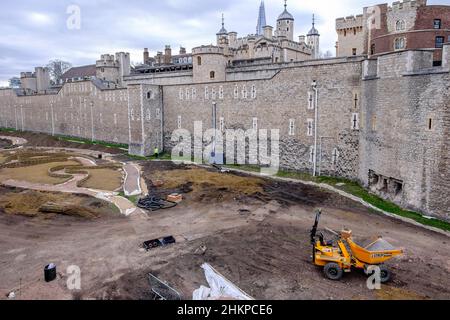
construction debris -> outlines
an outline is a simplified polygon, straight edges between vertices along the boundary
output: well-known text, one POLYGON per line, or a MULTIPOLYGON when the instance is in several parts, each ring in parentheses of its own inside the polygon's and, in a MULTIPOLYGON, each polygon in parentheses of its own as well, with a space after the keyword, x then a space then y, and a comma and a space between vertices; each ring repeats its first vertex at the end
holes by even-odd
POLYGON ((155 276, 149 272, 148 277, 149 283, 151 290, 154 295, 154 300, 160 300, 177 301, 181 300, 181 296, 179 292, 178 292, 167 284, 162 281, 155 276))
POLYGON ((180 203, 183 199, 183 196, 181 194, 175 193, 174 194, 170 194, 167 198, 167 201, 176 203, 180 203))
POLYGON ((137 205, 139 208, 151 211, 155 211, 163 209, 167 209, 175 207, 178 203, 172 201, 164 200, 157 196, 151 195, 153 196, 148 196, 139 200, 137 205))
POLYGON ((155 239, 147 241, 143 243, 143 247, 148 251, 155 248, 159 247, 166 246, 173 244, 177 243, 176 242, 175 238, 173 236, 170 236, 159 239, 155 239))
POLYGON ((219 273, 211 266, 206 263, 201 266, 205 273, 205 276, 210 288, 203 286, 193 292, 193 300, 255 300, 253 298, 244 292, 219 273))

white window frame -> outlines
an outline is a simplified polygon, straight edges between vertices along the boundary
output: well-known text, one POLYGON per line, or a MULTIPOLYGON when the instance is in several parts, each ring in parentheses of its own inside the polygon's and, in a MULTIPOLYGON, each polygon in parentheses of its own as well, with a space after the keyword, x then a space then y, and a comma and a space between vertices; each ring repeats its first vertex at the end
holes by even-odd
POLYGON ((243 85, 242 90, 242 97, 243 99, 247 99, 248 97, 248 93, 246 85, 243 85))
POLYGON ((211 98, 212 100, 216 100, 217 96, 216 94, 216 90, 215 87, 212 87, 211 90, 211 98))
POLYGON ((197 93, 196 88, 192 88, 191 92, 191 96, 194 101, 196 99, 196 95, 197 93))
POLYGON ((252 99, 256 99, 257 94, 256 87, 255 85, 252 85, 251 90, 251 97, 252 99))
POLYGON ((182 118, 180 114, 177 119, 177 128, 180 129, 182 128, 182 118))
POLYGON ((186 100, 189 100, 190 98, 190 92, 189 88, 186 88, 185 93, 186 100))
POLYGON ((308 110, 314 110, 315 108, 314 93, 312 91, 308 91, 308 110))
POLYGON ((238 85, 235 85, 234 90, 234 99, 239 99, 239 89, 238 85))
POLYGON ((314 162, 315 149, 314 146, 310 146, 310 149, 309 162, 312 163, 314 162))
POLYGON ((289 136, 294 136, 295 134, 295 119, 289 119, 289 136))
POLYGON ((332 163, 333 165, 337 165, 340 155, 339 150, 336 148, 334 148, 332 152, 332 163))
POLYGON ((224 119, 225 118, 221 117, 219 119, 219 127, 221 132, 224 132, 225 128, 225 124, 224 119))
POLYGON ((182 100, 184 99, 184 92, 182 88, 180 88, 179 91, 179 99, 182 100))
POLYGON ((209 90, 208 86, 205 86, 205 100, 209 100, 209 90))
POLYGON ((352 113, 351 122, 351 129, 354 130, 359 130, 359 113, 352 113), (356 119, 356 124, 355 122, 356 119))
POLYGON ((135 120, 134 113, 134 108, 131 108, 130 111, 130 117, 131 121, 134 121, 135 120))
POLYGON ((258 130, 258 118, 254 117, 252 120, 252 129, 254 130, 258 130))
POLYGON ((146 119, 147 121, 151 121, 151 112, 150 108, 147 108, 146 111, 146 119))
POLYGON ((308 137, 312 137, 313 136, 314 128, 314 120, 312 119, 307 119, 307 135, 308 137))
POLYGON ((224 90, 223 86, 220 86, 219 89, 219 99, 222 100, 224 99, 224 90))

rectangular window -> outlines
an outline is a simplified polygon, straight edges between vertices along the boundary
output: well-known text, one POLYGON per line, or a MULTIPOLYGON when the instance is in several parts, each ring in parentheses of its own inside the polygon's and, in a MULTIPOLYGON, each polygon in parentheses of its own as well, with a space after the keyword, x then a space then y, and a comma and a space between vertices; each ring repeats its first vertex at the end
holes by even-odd
POLYGON ((185 91, 186 100, 189 100, 190 98, 190 91, 187 87, 185 91))
POLYGON ((180 129, 182 128, 182 120, 181 116, 178 116, 177 126, 179 130, 180 129))
POLYGON ((354 113, 352 114, 351 125, 351 129, 354 130, 359 130, 359 115, 358 113, 354 113))
POLYGON ((314 120, 312 119, 307 119, 307 136, 313 136, 314 126, 314 120))
POLYGON ((290 119, 289 122, 289 134, 290 136, 294 136, 295 134, 295 121, 294 119, 290 119))
POLYGON ((183 100, 184 96, 183 89, 180 88, 179 93, 179 99, 182 100, 183 100))
POLYGON ((219 99, 223 99, 224 97, 224 91, 223 86, 220 86, 219 89, 219 99))
POLYGON ((434 19, 434 29, 441 29, 441 19, 434 19))
POLYGON ((239 97, 239 89, 237 85, 236 85, 234 89, 234 99, 238 99, 239 97))
POLYGON ((159 119, 161 118, 160 110, 158 107, 156 110, 156 118, 159 119))
POLYGON ((251 89, 251 97, 252 99, 256 99, 256 87, 254 84, 251 89))
POLYGON ((309 162, 312 163, 314 162, 314 155, 315 153, 314 146, 311 146, 310 149, 309 162))
POLYGON ((258 130, 258 120, 257 118, 253 118, 252 127, 253 130, 258 130))
POLYGON ((117 114, 114 114, 114 124, 117 125, 117 114))
POLYGON ((352 49, 352 53, 355 57, 357 54, 357 49, 355 48, 352 49))
POLYGON ((211 89, 211 94, 212 100, 216 100, 216 89, 214 88, 211 89))
POLYGON ((432 130, 433 126, 433 122, 432 118, 429 118, 428 121, 428 130, 432 130))
POLYGON ((309 110, 313 110, 315 105, 314 97, 314 93, 310 91, 309 93, 308 91, 308 108, 309 110))
POLYGON ((443 46, 445 39, 443 36, 438 36, 437 38, 436 36, 435 43, 435 47, 438 48, 443 48, 443 46))
POLYGON ((220 131, 221 131, 223 132, 225 128, 224 125, 224 118, 222 117, 221 116, 219 120, 220 124, 220 131))
POLYGON ((376 131, 377 127, 377 117, 375 116, 373 116, 371 120, 371 126, 373 131, 376 131))
POLYGON ((248 93, 246 85, 243 85, 242 92, 242 97, 243 99, 247 99, 248 97, 248 93))
POLYGON ((192 88, 192 99, 195 100, 196 98, 196 93, 197 95, 196 88, 192 88))
POLYGON ((209 100, 209 89, 206 85, 205 90, 205 100, 209 100))

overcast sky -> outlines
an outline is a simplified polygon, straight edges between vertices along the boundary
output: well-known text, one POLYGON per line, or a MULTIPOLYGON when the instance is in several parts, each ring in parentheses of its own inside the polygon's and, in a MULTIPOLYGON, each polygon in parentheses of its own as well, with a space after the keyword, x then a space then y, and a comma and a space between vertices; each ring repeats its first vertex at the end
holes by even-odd
MULTIPOLYGON (((57 58, 70 62, 74 65, 92 64, 103 53, 114 53, 120 51, 130 52, 132 62, 142 62, 142 49, 148 46, 152 55, 169 43, 176 52, 181 44, 189 50, 198 45, 215 43, 215 35, 221 27, 221 13, 225 13, 226 27, 228 31, 237 31, 240 36, 255 33, 260 0, 84 0, 1 0, 2 8, 0 14, 0 86, 6 85, 9 78, 16 76, 22 71, 31 71, 36 66, 45 65, 49 60, 57 58), (79 30, 76 24, 67 24, 74 15, 67 13, 71 5, 76 5, 80 10, 81 23, 79 30)), ((332 50, 333 54, 336 37, 334 26, 337 17, 361 13, 363 7, 375 4, 383 1, 369 0, 288 0, 288 9, 295 17, 295 36, 307 33, 311 27, 312 14, 316 13, 317 27, 321 34, 322 51, 332 50)), ((265 0, 267 23, 274 26, 278 16, 283 10, 283 0, 265 0)), ((428 3, 450 4, 450 0, 435 0, 428 3)))

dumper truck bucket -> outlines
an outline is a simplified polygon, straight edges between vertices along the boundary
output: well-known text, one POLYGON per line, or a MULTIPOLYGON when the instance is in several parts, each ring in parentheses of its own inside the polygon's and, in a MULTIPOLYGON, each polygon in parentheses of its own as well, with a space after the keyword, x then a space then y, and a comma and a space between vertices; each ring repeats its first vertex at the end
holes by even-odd
POLYGON ((403 253, 403 249, 396 249, 386 241, 380 238, 365 248, 358 245, 350 238, 348 238, 347 241, 351 250, 353 257, 362 262, 371 265, 378 265, 383 263, 389 260, 395 256, 399 255, 403 253))

